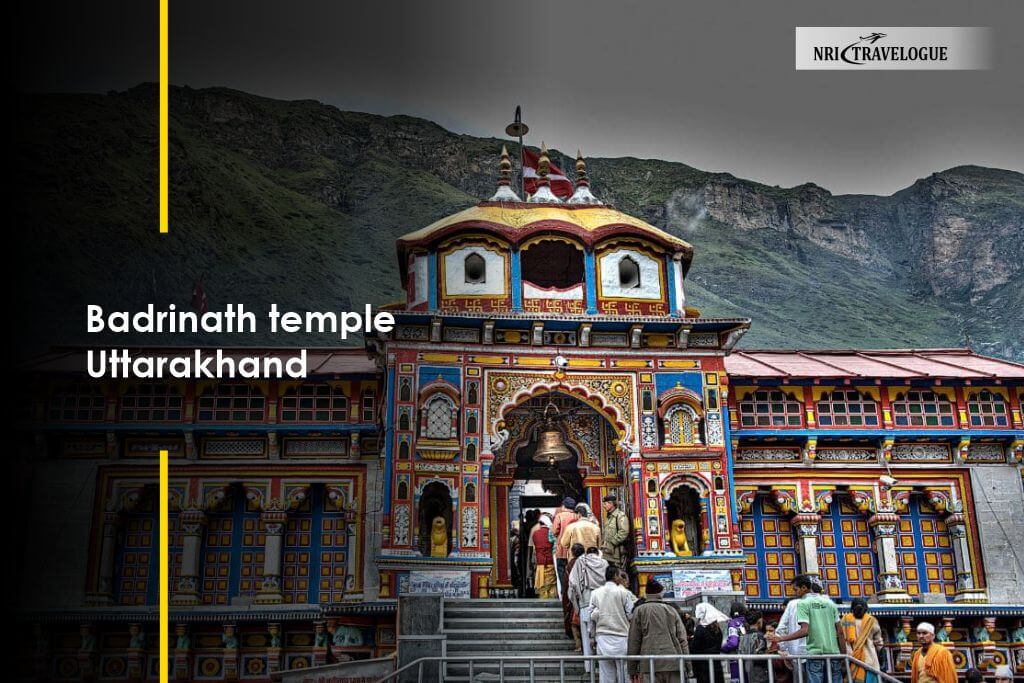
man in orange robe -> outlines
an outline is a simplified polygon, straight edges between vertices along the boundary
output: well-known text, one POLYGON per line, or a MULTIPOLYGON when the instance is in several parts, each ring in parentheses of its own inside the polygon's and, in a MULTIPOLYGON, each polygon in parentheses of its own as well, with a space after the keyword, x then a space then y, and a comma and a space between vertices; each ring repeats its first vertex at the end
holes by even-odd
POLYGON ((916 633, 920 647, 913 655, 912 660, 911 683, 957 683, 957 676, 952 656, 948 648, 940 644, 935 643, 935 627, 927 622, 922 622, 917 626, 916 633))

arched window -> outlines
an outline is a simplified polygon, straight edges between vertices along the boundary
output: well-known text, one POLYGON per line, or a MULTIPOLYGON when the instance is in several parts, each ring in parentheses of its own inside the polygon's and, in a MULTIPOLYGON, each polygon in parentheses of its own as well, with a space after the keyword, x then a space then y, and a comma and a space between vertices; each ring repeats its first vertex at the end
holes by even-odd
POLYGON ((321 384, 306 384, 288 389, 281 399, 281 422, 347 422, 349 418, 349 408, 348 399, 341 386, 319 383, 321 384))
POLYGON ((1008 427, 1007 405, 1002 395, 988 390, 982 390, 981 392, 971 393, 968 399, 968 410, 970 417, 970 423, 972 427, 1008 427))
POLYGON ((477 418, 475 413, 471 413, 467 419, 467 432, 470 434, 477 432, 478 423, 477 418))
POLYGON ((790 585, 800 569, 793 528, 788 516, 776 508, 763 496, 758 496, 752 504, 751 511, 740 519, 740 541, 745 552, 746 564, 744 569, 745 589, 747 598, 780 599, 794 594, 790 585))
POLYGON ((402 480, 398 483, 397 492, 397 498, 400 500, 404 500, 408 499, 408 481, 402 480))
POLYGON ((372 390, 368 389, 362 393, 362 422, 373 422, 376 418, 376 407, 375 394, 372 390))
POLYGON ((620 287, 624 289, 629 288, 640 288, 640 268, 638 263, 632 258, 627 256, 620 260, 618 266, 620 287))
POLYGON ((898 524, 897 545, 900 569, 907 592, 912 596, 930 593, 938 593, 953 596, 956 590, 955 576, 956 572, 955 561, 948 529, 941 515, 933 509, 919 496, 910 496, 907 513, 901 516, 898 524))
POLYGON ((173 421, 181 421, 183 400, 178 390, 166 384, 150 383, 144 383, 130 386, 121 398, 119 414, 122 421, 150 422, 173 421))
POLYGON ((454 425, 455 407, 453 402, 448 396, 439 393, 428 399, 423 408, 422 436, 431 439, 450 439, 456 436, 454 425))
POLYGON ((799 427, 803 425, 802 415, 800 403, 792 394, 787 394, 779 390, 760 389, 748 393, 739 401, 740 422, 743 427, 799 427))
POLYGON ((205 390, 198 400, 198 422, 262 422, 265 416, 265 399, 259 388, 248 384, 235 384, 223 383, 205 390))
POLYGON ((470 404, 474 404, 478 403, 478 384, 475 382, 470 382, 468 386, 467 395, 467 402, 470 404))
POLYGON ((404 440, 400 443, 399 448, 398 457, 402 460, 408 460, 410 455, 410 449, 409 442, 404 440))
POLYGON ((408 410, 402 410, 400 414, 399 419, 398 430, 410 430, 410 416, 408 410))
POLYGON ((411 379, 403 376, 400 380, 399 401, 407 402, 411 400, 411 379))
POLYGON ((307 497, 297 510, 289 511, 284 540, 282 559, 282 593, 285 603, 298 604, 327 604, 343 600, 345 596, 349 552, 347 526, 344 511, 329 504, 323 484, 312 486, 307 497))
POLYGON ((467 503, 476 503, 476 486, 472 483, 467 483, 464 488, 464 501, 467 503))
POLYGON ((62 387, 50 396, 48 418, 52 421, 101 421, 104 417, 105 398, 99 386, 95 384, 78 383, 62 387))
POLYGON ((944 427, 955 427, 955 420, 952 402, 942 395, 929 390, 912 390, 905 393, 899 393, 892 405, 894 421, 897 426, 944 427))
POLYGON ((475 442, 471 442, 466 446, 465 457, 465 461, 471 462, 475 461, 477 456, 477 448, 475 442))
POLYGON ((854 598, 869 598, 875 594, 877 570, 867 518, 851 504, 847 496, 836 496, 827 513, 822 516, 819 540, 819 565, 827 594, 831 597, 848 601, 854 598))
POLYGON ((523 280, 541 288, 551 288, 566 289, 584 282, 585 274, 583 251, 570 243, 558 240, 545 240, 530 245, 521 252, 521 273, 523 280))
POLYGON ((879 423, 878 405, 873 398, 854 389, 841 389, 823 393, 817 403, 818 423, 822 426, 877 427, 879 423))
POLYGON ((465 257, 464 263, 465 283, 486 283, 486 263, 484 259, 480 254, 473 252, 465 257))
POLYGON ((665 445, 678 446, 695 445, 701 443, 699 428, 699 418, 695 410, 689 405, 682 403, 676 403, 665 412, 664 423, 664 439, 665 445))

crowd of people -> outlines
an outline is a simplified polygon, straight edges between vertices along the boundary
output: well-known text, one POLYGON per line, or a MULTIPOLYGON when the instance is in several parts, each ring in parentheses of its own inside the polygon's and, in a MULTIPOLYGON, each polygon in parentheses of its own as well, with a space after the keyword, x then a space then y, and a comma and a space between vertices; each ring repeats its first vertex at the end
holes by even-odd
MULTIPOLYGON (((630 589, 625 546, 629 535, 628 522, 613 495, 604 498, 605 522, 602 528, 588 505, 566 498, 554 515, 541 514, 529 533, 530 554, 535 563, 533 586, 539 598, 561 597, 567 635, 574 639, 577 653, 615 658, 630 655, 777 655, 769 658, 728 660, 727 670, 721 660, 684 660, 684 674, 700 683, 723 683, 740 681, 740 666, 744 683, 795 683, 842 683, 847 669, 842 659, 822 659, 815 656, 848 654, 868 667, 850 665, 848 683, 878 683, 879 652, 884 642, 880 626, 864 599, 852 600, 850 611, 841 617, 835 603, 827 597, 816 575, 799 575, 793 581, 795 597, 789 599, 778 622, 767 622, 759 610, 747 610, 742 602, 733 603, 727 615, 709 603, 698 603, 691 617, 662 599, 666 588, 653 577, 645 582, 645 598, 638 599, 630 589)), ((957 683, 957 674, 950 649, 935 642, 936 628, 923 621, 915 627, 918 646, 911 659, 911 683, 957 683)), ((668 658, 649 663, 637 660, 601 659, 598 664, 601 683, 680 683, 680 661, 668 658)), ((995 671, 995 683, 1012 683, 1013 673, 1004 665, 995 671)), ((982 682, 981 672, 973 669, 965 673, 966 680, 982 682)))

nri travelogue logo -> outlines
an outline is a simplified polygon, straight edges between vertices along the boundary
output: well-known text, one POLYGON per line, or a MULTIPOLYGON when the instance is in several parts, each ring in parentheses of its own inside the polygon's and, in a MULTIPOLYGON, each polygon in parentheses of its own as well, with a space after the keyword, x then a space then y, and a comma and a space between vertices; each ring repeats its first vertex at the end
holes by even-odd
POLYGON ((991 41, 989 27, 897 27, 875 28, 839 27, 796 27, 796 70, 831 69, 957 70, 990 68, 991 41))

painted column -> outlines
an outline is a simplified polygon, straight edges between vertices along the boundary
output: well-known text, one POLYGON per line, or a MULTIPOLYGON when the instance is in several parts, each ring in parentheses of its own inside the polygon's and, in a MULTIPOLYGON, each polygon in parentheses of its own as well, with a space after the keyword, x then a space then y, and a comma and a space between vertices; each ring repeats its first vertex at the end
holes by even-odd
POLYGON ((945 520, 952 544, 956 566, 956 593, 953 601, 967 603, 988 602, 987 592, 983 588, 978 588, 974 577, 965 517, 962 513, 953 513, 945 520))
POLYGON ((521 256, 518 247, 513 247, 510 252, 510 264, 512 312, 522 312, 522 287, 521 264, 521 256))
POLYGON ((628 461, 629 483, 631 490, 632 508, 632 531, 637 552, 641 553, 647 549, 646 537, 644 533, 646 512, 646 504, 647 498, 643 490, 641 478, 642 474, 642 465, 639 451, 631 454, 628 461))
POLYGON ((676 253, 671 256, 671 275, 674 309, 671 314, 681 317, 685 317, 685 307, 686 303, 685 294, 683 286, 682 257, 682 253, 676 253))
POLYGON ((261 515, 261 521, 264 527, 265 536, 263 577, 261 587, 255 599, 257 604, 278 604, 283 602, 281 587, 283 536, 287 519, 287 512, 282 510, 264 511, 261 515))
POLYGON ((180 522, 183 538, 182 554, 180 575, 174 594, 171 599, 173 605, 194 605, 199 603, 199 576, 203 530, 207 522, 206 514, 201 510, 193 508, 180 511, 180 522))
POLYGON ((99 604, 112 604, 115 578, 114 573, 116 546, 119 517, 118 512, 106 511, 103 516, 102 538, 100 554, 99 574, 97 581, 97 593, 90 597, 90 601, 99 604))
POLYGON ((875 545, 875 551, 878 563, 878 585, 877 598, 879 602, 886 602, 907 603, 911 601, 910 596, 906 591, 899 569, 896 547, 896 533, 898 517, 895 513, 887 512, 879 512, 869 518, 868 523, 872 529, 875 545))
POLYGON ((191 679, 191 659, 190 654, 191 646, 189 634, 189 626, 184 623, 177 623, 175 627, 176 642, 173 652, 173 672, 172 674, 174 679, 183 681, 191 679))
POLYGON ((511 521, 506 518, 508 507, 508 486, 500 486, 495 488, 495 503, 498 529, 491 531, 496 533, 496 542, 493 547, 498 561, 498 568, 497 583, 501 586, 511 586, 511 576, 509 564, 509 545, 508 532, 511 521))
POLYGON ((586 313, 592 315, 598 313, 597 304, 596 266, 594 251, 589 249, 585 251, 585 281, 586 313))
POLYGON ((818 548, 817 539, 820 528, 821 520, 820 514, 814 513, 800 513, 793 518, 792 523, 796 528, 798 536, 798 546, 802 573, 816 576, 820 575, 818 559, 818 548))

